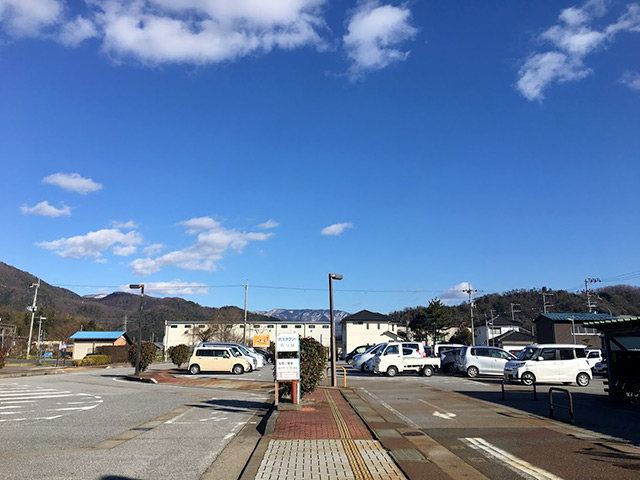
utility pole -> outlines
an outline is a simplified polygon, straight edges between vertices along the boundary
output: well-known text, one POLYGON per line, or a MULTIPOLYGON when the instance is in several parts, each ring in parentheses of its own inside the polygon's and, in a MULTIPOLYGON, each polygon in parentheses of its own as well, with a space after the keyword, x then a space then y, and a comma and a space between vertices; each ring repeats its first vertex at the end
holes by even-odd
POLYGON ((38 330, 37 345, 37 354, 36 352, 37 360, 36 362, 38 365, 41 364, 40 352, 41 346, 42 328, 41 330, 42 324, 42 320, 46 320, 46 317, 41 316, 37 317, 39 318, 38 330))
POLYGON ((591 303, 590 296, 589 288, 588 287, 589 283, 595 283, 600 282, 602 281, 598 278, 588 278, 584 280, 585 284, 585 291, 587 300, 587 304, 589 313, 592 313, 592 309, 596 308, 596 303, 591 303))
POLYGON ((472 345, 475 345, 474 318, 473 311, 473 307, 474 307, 472 298, 473 294, 474 293, 478 291, 479 290, 473 289, 472 289, 470 284, 469 283, 469 287, 466 289, 461 290, 469 295, 470 315, 471 328, 472 338, 472 345))
POLYGON ((37 284, 32 284, 29 288, 35 288, 34 298, 32 305, 30 309, 31 313, 31 318, 29 334, 26 355, 26 359, 29 359, 29 354, 31 346, 32 337, 35 314, 37 307, 36 303, 37 299, 38 290, 40 286, 40 279, 38 278, 37 284))
POLYGON ((514 307, 518 307, 521 305, 516 303, 511 303, 511 314, 512 322, 515 323, 515 313, 519 313, 522 311, 518 310, 515 310, 514 307))
POLYGON ((543 313, 548 313, 548 307, 552 307, 553 305, 547 302, 546 299, 547 296, 553 296, 554 294, 552 293, 542 292, 543 300, 543 313))
POLYGON ((246 340, 247 322, 247 307, 248 285, 248 281, 247 281, 244 286, 245 291, 244 302, 244 325, 243 344, 245 345, 247 344, 246 340))
MULTIPOLYGON (((497 317, 494 318, 494 314, 495 310, 491 309, 490 312, 491 317, 490 324, 492 330, 493 332, 494 323, 494 319, 497 318, 497 317)), ((493 337, 491 337, 492 341, 493 339, 493 337)), ((493 340, 492 342, 493 345, 493 340)), ((499 318, 499 315, 498 316, 499 318)))

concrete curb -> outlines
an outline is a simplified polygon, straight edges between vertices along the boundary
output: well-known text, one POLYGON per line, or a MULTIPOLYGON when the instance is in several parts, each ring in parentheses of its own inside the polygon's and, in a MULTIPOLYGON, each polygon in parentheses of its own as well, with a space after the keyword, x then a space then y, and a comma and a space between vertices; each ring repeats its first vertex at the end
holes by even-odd
POLYGON ((200 478, 200 480, 237 480, 241 478, 254 479, 262 461, 275 426, 275 421, 278 415, 273 396, 266 401, 271 404, 271 408, 258 410, 254 415, 232 439, 200 478))
POLYGON ((135 381, 144 383, 157 384, 158 384, 158 381, 153 378, 141 377, 133 375, 127 375, 129 376, 124 376, 123 379, 131 381, 135 381))

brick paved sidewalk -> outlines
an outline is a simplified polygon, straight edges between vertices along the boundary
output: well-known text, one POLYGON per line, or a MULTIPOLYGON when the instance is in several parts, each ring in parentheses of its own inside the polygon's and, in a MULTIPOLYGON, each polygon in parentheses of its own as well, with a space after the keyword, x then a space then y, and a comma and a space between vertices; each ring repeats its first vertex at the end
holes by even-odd
POLYGON ((286 478, 291 479, 319 479, 326 480, 342 479, 365 480, 382 479, 398 480, 406 478, 380 443, 373 439, 370 432, 338 390, 320 388, 303 398, 300 410, 282 411, 278 416, 272 436, 255 478, 261 480, 286 478))

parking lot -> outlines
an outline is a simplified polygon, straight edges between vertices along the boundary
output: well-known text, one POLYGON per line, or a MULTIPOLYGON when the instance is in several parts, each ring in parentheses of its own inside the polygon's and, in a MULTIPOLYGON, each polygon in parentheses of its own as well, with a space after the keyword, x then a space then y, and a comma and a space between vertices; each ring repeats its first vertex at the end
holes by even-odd
POLYGON ((526 478, 636 478, 640 463, 640 434, 635 426, 640 420, 640 410, 630 405, 611 401, 605 391, 603 377, 595 377, 589 386, 537 384, 537 401, 533 394, 533 388, 514 384, 506 386, 504 401, 502 397, 500 377, 483 377, 471 379, 464 376, 437 373, 428 378, 412 374, 399 375, 392 378, 360 372, 346 365, 349 385, 375 408, 376 412, 388 421, 423 433, 432 441, 489 478, 514 478, 514 474, 526 478), (566 389, 572 395, 576 423, 570 423, 565 392, 554 393, 555 420, 549 419, 549 391, 550 387, 566 389))

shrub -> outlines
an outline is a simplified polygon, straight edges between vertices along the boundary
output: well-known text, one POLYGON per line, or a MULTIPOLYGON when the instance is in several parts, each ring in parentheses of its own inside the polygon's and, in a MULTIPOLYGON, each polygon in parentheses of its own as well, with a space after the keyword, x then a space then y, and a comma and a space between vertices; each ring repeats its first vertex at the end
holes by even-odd
POLYGON ((128 363, 128 354, 129 346, 100 346, 96 348, 96 353, 109 356, 112 363, 128 363))
POLYGON ((0 369, 4 367, 6 358, 6 353, 0 346, 0 369))
MULTIPOLYGON (((153 361, 155 357, 156 353, 156 347, 154 343, 148 342, 143 342, 141 345, 141 349, 139 367, 139 371, 144 372, 147 368, 153 361)), ((128 353, 128 360, 131 365, 135 368, 136 364, 136 357, 137 343, 130 346, 128 353)))
POLYGON ((93 355, 86 355, 83 359, 79 359, 73 360, 73 366, 89 366, 102 365, 106 365, 111 363, 111 358, 107 355, 91 354, 93 355))
MULTIPOLYGON (((301 366, 300 379, 300 383, 301 397, 315 390, 323 375, 327 359, 327 354, 325 348, 316 340, 310 337, 300 338, 300 362, 301 366)), ((280 395, 291 393, 291 383, 284 383, 280 385, 280 395)))
POLYGON ((169 348, 168 354, 172 362, 179 368, 184 363, 188 362, 191 355, 190 349, 186 344, 181 344, 169 348))

